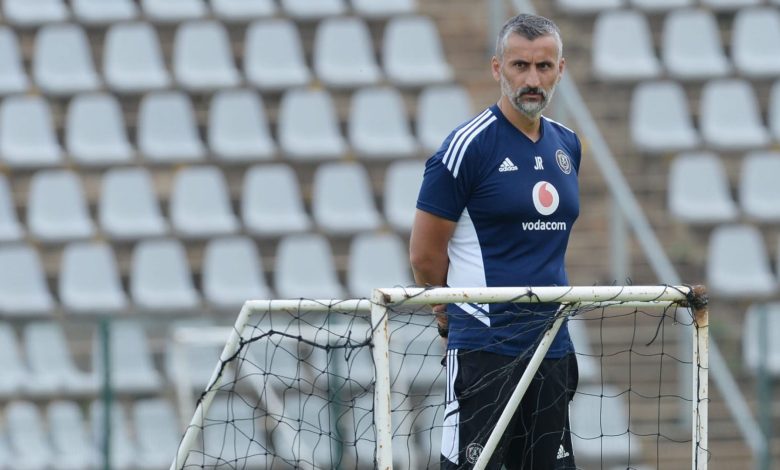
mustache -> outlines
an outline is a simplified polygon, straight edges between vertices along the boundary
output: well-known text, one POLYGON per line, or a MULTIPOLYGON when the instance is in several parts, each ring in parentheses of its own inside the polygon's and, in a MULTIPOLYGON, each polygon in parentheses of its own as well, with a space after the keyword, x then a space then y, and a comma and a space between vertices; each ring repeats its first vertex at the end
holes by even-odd
POLYGON ((547 97, 547 92, 543 88, 535 87, 523 87, 517 91, 517 96, 522 96, 526 94, 536 94, 542 96, 545 100, 547 97))

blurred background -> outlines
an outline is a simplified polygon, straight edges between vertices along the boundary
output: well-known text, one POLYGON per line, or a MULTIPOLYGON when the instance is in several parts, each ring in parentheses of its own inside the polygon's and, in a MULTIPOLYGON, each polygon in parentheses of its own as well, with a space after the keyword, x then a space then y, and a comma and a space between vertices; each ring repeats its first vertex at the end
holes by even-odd
MULTIPOLYGON (((16 462, 6 468, 102 468, 103 403, 112 402, 113 468, 167 468, 186 417, 177 407, 178 368, 192 370, 192 392, 202 390, 221 349, 217 343, 176 363, 174 333, 181 325, 232 325, 243 301, 252 298, 366 298, 374 287, 414 284, 407 262, 408 237, 424 163, 453 128, 499 99, 489 66, 498 27, 512 14, 533 10, 554 20, 561 29, 568 70, 547 115, 576 130, 583 143, 581 214, 572 235, 567 261, 572 285, 707 284, 710 293, 712 348, 710 422, 711 468, 780 468, 780 443, 771 435, 780 415, 774 378, 780 373, 780 304, 776 304, 780 253, 780 0, 3 0, 0 5, 0 394, 3 416, 0 461, 16 462)), ((688 468, 674 457, 663 468, 688 468)))

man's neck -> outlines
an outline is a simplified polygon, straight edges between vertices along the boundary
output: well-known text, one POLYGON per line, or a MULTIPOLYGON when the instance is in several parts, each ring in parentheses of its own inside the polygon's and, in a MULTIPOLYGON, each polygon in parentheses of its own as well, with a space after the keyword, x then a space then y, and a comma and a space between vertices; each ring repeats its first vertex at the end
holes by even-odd
POLYGON ((516 110, 508 100, 506 96, 502 96, 498 102, 498 107, 511 124, 515 126, 518 130, 527 136, 532 142, 537 142, 541 136, 540 131, 541 127, 540 122, 540 118, 532 119, 516 110))

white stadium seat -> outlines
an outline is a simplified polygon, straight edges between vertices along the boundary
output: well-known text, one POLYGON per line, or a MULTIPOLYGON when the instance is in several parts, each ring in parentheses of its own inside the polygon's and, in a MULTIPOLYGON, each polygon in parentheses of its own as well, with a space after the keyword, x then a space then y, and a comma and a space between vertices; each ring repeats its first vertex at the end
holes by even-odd
MULTIPOLYGON (((111 323, 109 331, 109 362, 111 370, 111 385, 117 393, 126 394, 139 394, 159 392, 163 383, 161 375, 155 366, 146 331, 138 321, 116 320, 111 323)), ((103 374, 104 357, 102 352, 101 335, 96 332, 93 341, 92 359, 93 371, 97 374, 103 374)), ((114 426, 121 427, 121 422, 115 422, 114 426)))
POLYGON ((210 0, 211 7, 215 16, 221 20, 227 22, 245 22, 259 18, 274 16, 277 11, 276 3, 272 0, 210 0))
POLYGON ((724 166, 717 155, 706 153, 681 154, 675 158, 670 168, 668 188, 668 205, 672 216, 679 220, 693 224, 713 224, 734 221, 738 215, 737 207, 731 195, 728 178, 724 166))
POLYGON ((150 24, 141 22, 115 24, 108 28, 105 38, 103 52, 103 73, 107 84, 113 91, 121 93, 139 93, 166 88, 171 84, 171 77, 165 66, 162 52, 156 31, 150 24))
POLYGON ((707 82, 702 88, 699 113, 701 134, 706 145, 715 149, 730 151, 762 147, 770 144, 770 135, 762 120, 758 100, 751 84, 743 79, 724 79, 707 82))
POLYGON ((605 10, 618 8, 624 6, 626 0, 556 0, 556 7, 562 11, 572 14, 588 14, 599 13, 605 10))
POLYGON ((347 150, 346 144, 339 128, 339 124, 334 103, 330 93, 321 89, 291 89, 284 94, 281 99, 278 116, 278 138, 280 147, 286 156, 292 160, 331 160, 340 158, 347 150))
MULTIPOLYGON (((130 430, 125 411, 121 403, 114 401, 111 405, 109 421, 111 423, 110 442, 111 455, 110 460, 110 468, 117 470, 134 470, 138 468, 138 451, 130 430)), ((104 413, 104 402, 96 400, 89 405, 89 418, 91 434, 95 445, 102 449, 104 438, 107 434, 105 430, 106 419, 104 413)))
POLYGON ((202 282, 204 297, 214 307, 235 313, 239 311, 245 300, 272 298, 266 281, 261 257, 252 239, 245 237, 225 237, 211 239, 206 245, 203 256, 202 273, 202 282))
POLYGON ((176 172, 173 178, 170 199, 169 214, 174 231, 182 238, 206 238, 214 236, 232 234, 238 230, 239 226, 237 218, 232 210, 226 180, 221 170, 217 166, 185 167, 176 172))
POLYGON ((65 129, 65 144, 69 154, 78 163, 85 166, 123 164, 131 162, 135 153, 128 139, 122 109, 117 98, 113 95, 105 93, 79 94, 70 100, 67 111, 65 129))
POLYGON ((326 233, 336 235, 347 235, 363 231, 375 230, 381 225, 382 220, 375 206, 372 188, 368 173, 362 165, 351 163, 327 163, 319 166, 315 172, 312 186, 312 211, 316 224, 326 233))
POLYGON ((424 162, 417 160, 395 161, 388 165, 385 176, 383 202, 384 200, 384 214, 390 226, 396 231, 402 233, 410 233, 415 215, 417 198, 422 181, 425 166, 424 162))
POLYGON ((7 404, 4 411, 5 425, 13 455, 12 460, 16 468, 28 468, 39 469, 52 468, 54 464, 54 453, 48 438, 42 416, 38 408, 33 402, 18 400, 7 404))
POLYGON ((104 242, 75 242, 67 245, 63 251, 60 266, 58 289, 62 305, 71 313, 107 314, 118 313, 126 308, 128 303, 127 298, 121 284, 116 258, 112 247, 104 242))
POLYGON ((21 54, 17 37, 13 29, 6 26, 0 26, 0 70, 4 70, 0 77, 0 95, 4 95, 23 92, 27 90, 29 86, 29 80, 25 72, 22 62, 21 54))
POLYGON ((409 286, 414 284, 408 264, 406 260, 408 251, 403 241, 394 233, 363 233, 354 237, 350 245, 347 273, 347 284, 349 295, 358 298, 370 297, 373 289, 383 287, 409 286))
POLYGON ((76 172, 69 170, 44 170, 35 173, 31 178, 27 209, 27 223, 31 235, 38 240, 45 243, 55 243, 79 240, 90 238, 95 232, 95 227, 90 217, 83 187, 79 176, 76 172))
MULTIPOLYGON (((30 383, 31 375, 25 362, 22 358, 17 338, 11 323, 0 320, 0 397, 7 399, 20 395, 30 383)), ((0 454, 3 454, 2 444, 6 443, 0 443, 0 454)))
POLYGON ((50 437, 55 459, 59 464, 54 468, 69 469, 97 469, 102 461, 102 456, 87 430, 86 421, 79 404, 75 401, 57 400, 48 404, 46 408, 46 417, 50 437))
POLYGON ((593 41, 593 56, 592 60, 593 72, 598 79, 606 81, 632 81, 645 80, 657 77, 661 71, 660 64, 653 49, 652 37, 647 19, 642 13, 631 10, 608 10, 598 15, 594 26, 593 41))
POLYGON ((369 159, 374 158, 386 158, 390 159, 410 157, 417 152, 417 143, 411 131, 403 98, 399 90, 393 87, 371 87, 357 90, 352 96, 350 107, 348 127, 347 131, 352 148, 358 156, 369 159))
POLYGON ((25 231, 16 214, 14 199, 7 179, 4 175, 0 174, 0 243, 5 243, 19 241, 23 238, 25 231))
POLYGON ((298 180, 294 170, 286 164, 274 164, 270 165, 257 165, 252 167, 246 172, 244 177, 241 201, 241 214, 244 225, 249 233, 258 236, 275 236, 308 231, 311 226, 311 221, 305 210, 298 180))
POLYGON ((13 168, 30 168, 59 165, 63 160, 63 153, 55 134, 52 114, 48 101, 41 96, 15 95, 4 99, 0 105, 0 156, 6 165, 13 168))
POLYGON ((36 83, 44 93, 54 95, 68 95, 88 91, 95 91, 101 86, 101 81, 95 69, 87 36, 85 32, 80 26, 73 24, 50 24, 41 27, 36 34, 32 65, 32 74, 36 83))
POLYGON ((770 296, 777 292, 778 282, 771 269, 768 255, 763 238, 758 228, 751 225, 719 225, 711 232, 706 263, 706 274, 708 289, 711 295, 726 298, 739 298, 755 300, 762 297, 770 296))
POLYGON ((345 14, 347 10, 345 0, 280 0, 281 6, 284 13, 288 16, 299 21, 313 21, 332 16, 336 16, 345 14))
POLYGON ((332 250, 328 241, 323 235, 313 233, 305 234, 288 235, 281 240, 278 246, 275 259, 274 278, 275 290, 279 298, 339 299, 344 297, 344 290, 338 279, 332 250))
POLYGON ((177 449, 181 438, 180 422, 172 403, 161 397, 140 399, 134 402, 132 408, 132 416, 137 444, 137 460, 139 468, 145 470, 151 470, 165 468, 170 465, 172 458, 172 453, 170 449, 177 449))
POLYGON ((761 222, 774 223, 780 221, 780 186, 776 181, 776 176, 780 174, 780 152, 755 151, 745 156, 742 161, 738 190, 741 208, 746 215, 761 222))
POLYGON ((700 0, 703 6, 719 12, 726 11, 735 11, 747 7, 762 5, 763 0, 700 0))
POLYGON ((376 84, 381 79, 381 73, 374 55, 374 47, 367 24, 362 19, 355 17, 335 17, 325 19, 318 24, 314 38, 313 67, 320 81, 329 88, 349 88, 376 84))
POLYGON ((294 23, 286 19, 273 19, 252 22, 247 29, 244 52, 244 70, 248 82, 264 91, 277 91, 293 87, 306 85, 311 80, 311 74, 305 62, 303 48, 298 31, 294 23))
POLYGON ((229 38, 226 28, 220 21, 197 21, 184 23, 177 28, 174 38, 172 67, 178 84, 185 89, 191 92, 205 92, 237 86, 240 82, 240 76, 234 62, 229 38))
POLYGON ((780 142, 780 79, 778 79, 772 87, 770 94, 768 109, 768 118, 770 129, 776 142, 780 142))
POLYGON ((732 68, 724 52, 717 20, 711 11, 699 9, 682 9, 671 11, 664 19, 662 35, 662 58, 666 69, 671 78, 682 80, 701 80, 722 77, 730 73, 732 68))
POLYGON ((762 359, 769 374, 773 377, 780 376, 780 343, 770 340, 780 333, 780 303, 776 302, 763 303, 755 302, 748 307, 744 320, 742 332, 742 349, 743 363, 749 371, 755 374, 759 373, 759 365, 762 359), (760 335, 766 335, 766 351, 761 350, 761 344, 760 335), (765 324, 762 320, 761 316, 765 314, 765 324))
POLYGON ((80 23, 88 25, 104 25, 124 21, 134 20, 138 15, 139 9, 136 3, 132 0, 71 0, 71 4, 74 16, 80 23))
POLYGON ((3 11, 5 19, 10 23, 20 27, 32 27, 41 25, 46 23, 61 22, 67 20, 69 16, 68 10, 64 0, 40 0, 36 1, 24 0, 3 0, 3 11))
POLYGON ((204 0, 139 0, 146 16, 155 22, 166 23, 173 23, 201 18, 207 15, 208 9, 204 0))
POLYGON ((447 136, 459 125, 467 121, 473 114, 473 106, 467 90, 461 85, 435 85, 423 88, 420 93, 418 98, 416 120, 416 132, 422 146, 427 153, 432 153, 439 149, 447 136))
POLYGON ((162 236, 168 232, 168 225, 161 212, 151 177, 147 169, 142 167, 134 168, 114 168, 104 173, 101 182, 100 198, 98 202, 97 216, 103 233, 116 240, 130 240, 147 237, 162 236))
POLYGON ((97 393, 100 383, 99 379, 95 374, 82 371, 76 366, 71 349, 61 323, 49 322, 35 322, 26 324, 23 333, 25 355, 31 376, 26 386, 28 395, 41 397, 66 395, 77 397, 97 393))
POLYGON ((224 163, 240 163, 269 160, 276 154, 276 145, 272 139, 264 104, 260 94, 253 90, 247 89, 221 90, 213 95, 209 109, 207 133, 207 139, 212 153, 224 163))
POLYGON ((417 6, 417 0, 351 0, 351 6, 355 13, 367 19, 381 19, 406 14, 412 14, 416 12, 417 6))
POLYGON ((199 161, 205 158, 205 147, 198 133, 193 105, 188 96, 180 91, 151 92, 142 98, 139 106, 137 135, 138 149, 145 160, 151 163, 168 164, 199 161))
POLYGON ((700 138, 694 126, 688 105, 688 99, 682 86, 678 82, 668 81, 646 81, 637 85, 633 92, 630 111, 630 127, 632 140, 635 147, 641 151, 651 153, 675 152, 690 150, 700 145, 700 138))
POLYGON ((694 5, 695 0, 630 0, 630 5, 641 10, 651 13, 665 13, 673 9, 676 9, 690 7, 694 5))
POLYGON ((398 86, 406 86, 417 87, 446 82, 450 82, 454 76, 453 70, 445 58, 437 28, 433 20, 425 16, 398 16, 390 19, 385 28, 382 43, 382 57, 385 74, 392 83, 398 86))
POLYGON ((780 48, 780 12, 777 8, 766 7, 764 8, 745 8, 738 11, 735 16, 732 31, 732 43, 731 52, 736 68, 742 75, 753 78, 771 78, 780 76, 780 57, 777 53, 780 48))
POLYGON ((199 295, 194 286, 190 267, 184 246, 179 239, 164 238, 143 240, 136 244, 132 254, 130 273, 130 294, 136 307, 143 310, 157 312, 190 311, 199 306, 200 300, 199 295))
POLYGON ((26 244, 5 244, 0 247, 0 264, 3 268, 0 272, 0 312, 6 317, 39 316, 50 315, 55 305, 53 297, 49 291, 41 261, 37 251, 32 247, 26 244))

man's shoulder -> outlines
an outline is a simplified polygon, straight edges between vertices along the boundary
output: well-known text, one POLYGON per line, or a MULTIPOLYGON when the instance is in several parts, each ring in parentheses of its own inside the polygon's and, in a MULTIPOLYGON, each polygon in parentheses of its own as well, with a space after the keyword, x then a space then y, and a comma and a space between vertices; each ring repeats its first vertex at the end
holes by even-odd
POLYGON ((489 106, 476 116, 456 127, 445 140, 440 149, 434 157, 441 160, 453 174, 456 178, 462 164, 471 149, 478 148, 481 141, 486 138, 490 141, 495 140, 488 136, 492 131, 498 118, 489 106))
POLYGON ((549 118, 545 116, 541 116, 550 126, 553 129, 563 138, 577 139, 576 132, 563 124, 559 122, 549 118))

